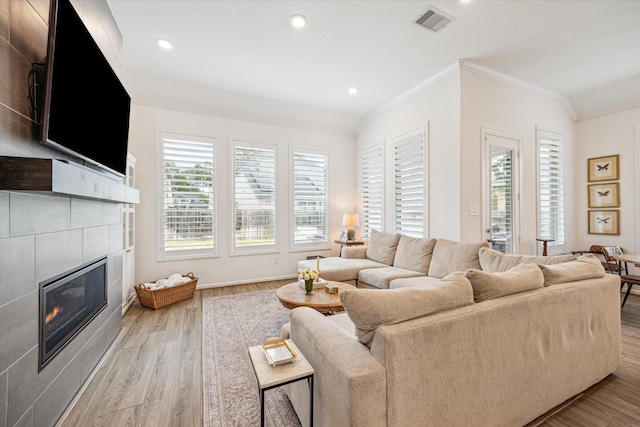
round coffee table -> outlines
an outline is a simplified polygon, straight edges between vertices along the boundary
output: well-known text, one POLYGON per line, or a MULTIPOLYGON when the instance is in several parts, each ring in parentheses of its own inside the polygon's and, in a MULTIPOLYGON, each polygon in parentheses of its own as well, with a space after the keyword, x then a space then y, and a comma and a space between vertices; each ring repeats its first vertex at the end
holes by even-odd
POLYGON ((324 287, 314 289, 311 295, 306 295, 304 289, 297 282, 282 286, 277 290, 276 294, 280 302, 285 308, 292 309, 298 307, 304 306, 312 308, 325 315, 333 314, 344 311, 344 309, 340 302, 339 293, 346 289, 356 289, 356 287, 347 283, 337 282, 327 282, 338 287, 338 293, 330 294, 325 291, 324 287))

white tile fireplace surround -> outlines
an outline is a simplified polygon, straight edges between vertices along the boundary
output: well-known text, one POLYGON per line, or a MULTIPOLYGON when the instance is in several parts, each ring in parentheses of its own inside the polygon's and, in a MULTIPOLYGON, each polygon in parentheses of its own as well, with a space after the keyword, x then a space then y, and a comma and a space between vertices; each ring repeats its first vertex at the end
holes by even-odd
POLYGON ((106 352, 121 329, 121 300, 123 255, 122 248, 122 204, 59 196, 0 191, 0 426, 53 426, 106 352), (38 350, 39 282, 78 267, 87 262, 107 255, 107 305, 42 371, 38 373, 38 350))

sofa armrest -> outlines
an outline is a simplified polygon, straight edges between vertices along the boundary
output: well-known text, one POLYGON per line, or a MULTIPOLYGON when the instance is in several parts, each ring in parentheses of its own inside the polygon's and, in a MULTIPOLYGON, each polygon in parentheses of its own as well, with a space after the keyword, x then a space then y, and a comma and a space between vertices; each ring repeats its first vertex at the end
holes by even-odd
MULTIPOLYGON (((301 307, 291 311, 291 338, 315 370, 314 405, 314 426, 386 426, 386 370, 371 354, 368 348, 334 322, 311 308, 301 307)), ((287 393, 304 425, 308 419, 308 392, 301 382, 292 384, 287 393)))
POLYGON ((341 250, 341 258, 358 259, 367 259, 366 255, 368 246, 354 246, 350 247, 344 246, 341 250))

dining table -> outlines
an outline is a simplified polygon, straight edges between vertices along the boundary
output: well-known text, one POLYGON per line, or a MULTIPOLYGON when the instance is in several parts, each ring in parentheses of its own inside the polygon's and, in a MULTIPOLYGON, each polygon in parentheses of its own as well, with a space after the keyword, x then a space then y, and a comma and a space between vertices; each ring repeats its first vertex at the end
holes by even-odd
POLYGON ((640 254, 621 254, 619 255, 615 255, 615 258, 621 261, 632 263, 636 266, 640 268, 640 254))

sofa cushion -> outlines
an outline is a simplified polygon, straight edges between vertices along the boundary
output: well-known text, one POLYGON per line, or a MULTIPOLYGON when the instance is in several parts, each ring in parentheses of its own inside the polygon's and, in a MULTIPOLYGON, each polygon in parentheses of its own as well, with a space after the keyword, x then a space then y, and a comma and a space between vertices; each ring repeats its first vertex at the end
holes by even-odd
POLYGON ((358 285, 362 284, 381 289, 387 289, 391 280, 402 278, 424 276, 424 274, 419 272, 400 268, 392 266, 388 267, 367 269, 360 270, 358 274, 358 285))
POLYGON ((439 284, 426 288, 409 288, 380 290, 360 289, 350 289, 340 292, 340 300, 356 329, 356 334, 360 342, 370 347, 378 327, 382 325, 393 324, 435 313, 467 305, 473 304, 473 291, 469 281, 462 272, 456 272, 442 279, 439 284))
POLYGON ((577 258, 577 260, 553 265, 538 265, 544 276, 544 286, 554 285, 563 283, 600 277, 604 276, 605 271, 599 259, 594 254, 585 254, 577 258))
POLYGON ((479 260, 481 269, 487 272, 503 272, 509 270, 517 265, 527 262, 532 262, 538 264, 556 264, 576 260, 576 256, 570 255, 542 256, 520 255, 505 254, 490 248, 487 247, 479 249, 479 260))
POLYGON ((530 262, 517 265, 511 269, 505 272, 492 273, 476 269, 469 269, 465 271, 465 275, 470 281, 473 288, 474 298, 475 303, 521 292, 542 288, 544 283, 544 277, 539 267, 535 264, 530 262))
POLYGON ((442 278, 453 271, 463 271, 470 268, 480 269, 480 265, 478 257, 478 252, 480 248, 489 246, 488 242, 478 242, 470 243, 456 242, 444 239, 438 239, 433 250, 433 254, 427 275, 435 277, 442 278))
POLYGON ((429 276, 419 276, 417 277, 405 278, 393 279, 389 284, 389 289, 397 289, 407 287, 428 287, 433 285, 437 285, 442 279, 437 278, 429 276))
MULTIPOLYGON (((347 282, 357 280, 359 271, 365 268, 370 269, 386 267, 386 265, 367 259, 348 259, 336 257, 320 258, 320 277, 328 281, 347 282)), ((297 269, 316 268, 316 259, 308 260, 299 261, 297 265, 297 269)))
POLYGON ((400 234, 392 234, 380 232, 376 230, 371 230, 371 233, 366 254, 368 259, 388 265, 392 265, 395 255, 399 239, 400 239, 400 234))
POLYGON ((393 266, 411 270, 426 274, 428 273, 429 267, 431 261, 436 239, 417 238, 404 235, 401 235, 397 247, 397 249, 393 263, 393 266))

